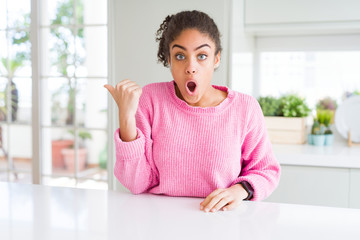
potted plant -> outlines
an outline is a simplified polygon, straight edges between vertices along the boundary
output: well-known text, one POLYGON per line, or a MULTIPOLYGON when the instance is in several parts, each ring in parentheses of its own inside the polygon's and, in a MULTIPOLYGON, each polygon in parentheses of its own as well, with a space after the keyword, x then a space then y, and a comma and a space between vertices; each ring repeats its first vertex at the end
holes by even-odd
MULTIPOLYGON (((11 120, 16 122, 17 118, 19 96, 17 87, 13 80, 19 70, 24 66, 26 62, 30 60, 30 54, 24 51, 22 52, 17 52, 13 57, 5 58, 0 58, 0 66, 2 70, 8 76, 9 80, 4 91, 1 91, 0 96, 1 103, 0 116, 0 121, 6 120, 7 115, 7 111, 6 107, 10 99, 11 115, 11 120), (6 89, 10 87, 10 97, 8 97, 8 89, 6 89)), ((23 45, 30 48, 29 43, 29 33, 24 33, 19 36, 15 35, 12 39, 12 45, 18 45, 22 46, 23 45)), ((27 20, 27 15, 23 17, 27 20)))
POLYGON ((280 98, 280 111, 284 117, 300 117, 300 118, 308 116, 311 110, 310 109, 306 103, 305 99, 295 94, 287 94, 289 95, 285 95, 280 98))
POLYGON ((331 110, 318 110, 317 112, 317 116, 314 120, 314 122, 312 126, 311 133, 308 138, 308 143, 313 145, 320 146, 324 146, 324 145, 328 146, 333 144, 333 141, 334 137, 332 132, 330 128, 330 124, 333 114, 331 110))
POLYGON ((70 148, 74 145, 74 141, 70 139, 58 139, 52 141, 52 167, 55 168, 65 168, 64 155, 63 157, 62 151, 63 149, 70 148))
MULTIPOLYGON (((80 171, 85 169, 87 156, 87 150, 85 147, 85 140, 88 139, 92 139, 92 135, 89 132, 85 131, 80 131, 78 132, 79 142, 79 146, 77 150, 78 164, 78 170, 80 171)), ((69 146, 69 147, 62 149, 61 153, 62 153, 64 159, 65 167, 66 169, 70 171, 74 171, 75 167, 75 152, 74 145, 69 146)), ((72 129, 68 132, 75 136, 75 133, 72 129)))
POLYGON ((279 116, 281 115, 280 108, 280 100, 274 97, 270 96, 265 96, 267 97, 259 97, 258 100, 259 103, 263 112, 264 116, 279 116))
POLYGON ((310 109, 303 98, 295 94, 287 94, 277 99, 273 97, 262 97, 258 99, 260 105, 264 114, 267 128, 270 139, 272 143, 279 143, 302 144, 306 142, 306 117, 309 115, 310 109))
POLYGON ((10 98, 8 96, 8 89, 9 82, 6 86, 4 90, 0 92, 0 101, 1 99, 0 108, 0 121, 3 121, 7 119, 7 108, 8 102, 10 99, 11 112, 11 121, 16 121, 17 119, 18 104, 19 100, 18 91, 17 87, 13 80, 15 74, 16 74, 17 70, 21 68, 23 65, 25 60, 26 60, 23 54, 17 54, 15 58, 11 59, 1 58, 1 63, 4 69, 7 69, 7 72, 10 84, 10 98))
POLYGON ((342 99, 344 100, 353 96, 360 95, 360 90, 355 90, 351 92, 347 91, 344 93, 342 99))
POLYGON ((309 136, 308 142, 313 145, 319 146, 323 146, 325 143, 325 137, 324 132, 325 132, 323 127, 318 120, 318 119, 315 118, 314 121, 313 125, 312 125, 310 137, 309 136))
POLYGON ((334 119, 335 113, 337 106, 337 102, 336 100, 331 98, 332 97, 327 97, 320 99, 317 103, 316 107, 317 111, 327 110, 331 111, 329 113, 332 115, 331 118, 330 122, 331 124, 334 123, 334 119))

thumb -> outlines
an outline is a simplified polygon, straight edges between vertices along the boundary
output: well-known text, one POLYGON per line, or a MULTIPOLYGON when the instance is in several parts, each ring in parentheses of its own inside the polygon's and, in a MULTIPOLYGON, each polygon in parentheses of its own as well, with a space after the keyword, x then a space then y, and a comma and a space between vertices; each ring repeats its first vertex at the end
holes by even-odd
POLYGON ((116 101, 116 99, 115 90, 113 86, 109 84, 105 84, 104 86, 110 93, 115 101, 116 101))

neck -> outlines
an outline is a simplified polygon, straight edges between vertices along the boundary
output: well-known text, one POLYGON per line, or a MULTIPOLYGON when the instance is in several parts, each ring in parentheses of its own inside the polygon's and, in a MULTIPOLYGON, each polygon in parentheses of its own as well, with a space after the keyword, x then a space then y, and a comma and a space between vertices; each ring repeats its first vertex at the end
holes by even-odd
POLYGON ((177 97, 186 102, 191 106, 198 107, 204 107, 202 108, 209 107, 214 107, 220 104, 227 96, 227 92, 226 92, 216 89, 210 85, 209 88, 199 101, 193 104, 188 103, 183 97, 175 82, 175 90, 177 97))

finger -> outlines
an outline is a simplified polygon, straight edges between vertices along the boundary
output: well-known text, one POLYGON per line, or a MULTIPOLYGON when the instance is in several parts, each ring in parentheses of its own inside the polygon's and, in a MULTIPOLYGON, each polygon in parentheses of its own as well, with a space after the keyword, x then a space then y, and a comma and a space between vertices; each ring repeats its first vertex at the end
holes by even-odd
POLYGON ((134 92, 134 93, 138 93, 140 91, 138 90, 142 88, 137 85, 133 85, 131 86, 127 87, 126 91, 129 93, 134 92))
POLYGON ((136 82, 132 81, 129 79, 125 79, 116 84, 115 88, 118 89, 125 89, 130 86, 135 85, 137 85, 136 82))
POLYGON ((212 198, 223 191, 225 190, 223 189, 217 189, 215 190, 206 197, 203 202, 200 203, 201 207, 200 205, 201 210, 203 210, 207 204, 211 201, 212 198))
POLYGON ((124 79, 117 84, 118 86, 118 84, 121 85, 126 84, 133 81, 129 80, 131 79, 124 79))
POLYGON ((208 204, 204 206, 204 211, 207 212, 211 210, 221 199, 225 197, 225 196, 224 192, 220 192, 220 193, 212 198, 208 203, 208 204))
POLYGON ((141 97, 142 94, 142 88, 140 87, 137 89, 136 90, 141 97))
POLYGON ((225 206, 230 202, 231 202, 231 198, 230 200, 228 197, 224 197, 216 204, 215 205, 210 211, 213 212, 215 212, 219 210, 225 206))
POLYGON ((212 199, 212 198, 223 191, 223 189, 217 189, 215 190, 206 197, 202 203, 199 204, 202 206, 203 209, 212 199))
POLYGON ((104 86, 110 93, 116 102, 116 99, 115 90, 113 86, 109 84, 105 84, 104 86))
POLYGON ((119 96, 122 96, 122 94, 127 94, 131 92, 131 89, 141 88, 134 82, 127 82, 125 83, 118 83, 115 88, 116 88, 116 92, 120 94, 119 96))
POLYGON ((229 211, 234 209, 238 207, 241 203, 241 201, 234 201, 230 203, 229 203, 227 206, 223 207, 223 211, 229 211))

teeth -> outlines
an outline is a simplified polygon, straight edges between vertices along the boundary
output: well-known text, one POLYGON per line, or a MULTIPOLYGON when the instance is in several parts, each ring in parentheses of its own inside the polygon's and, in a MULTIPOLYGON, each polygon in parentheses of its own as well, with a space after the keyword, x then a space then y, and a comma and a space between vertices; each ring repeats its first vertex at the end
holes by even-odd
POLYGON ((188 89, 192 92, 194 92, 195 88, 196 88, 196 84, 193 82, 189 82, 187 85, 188 89))

